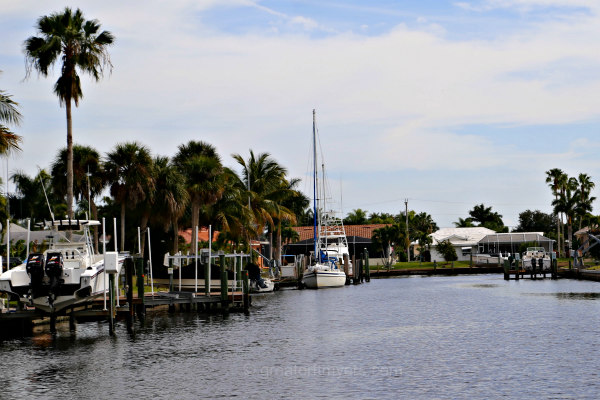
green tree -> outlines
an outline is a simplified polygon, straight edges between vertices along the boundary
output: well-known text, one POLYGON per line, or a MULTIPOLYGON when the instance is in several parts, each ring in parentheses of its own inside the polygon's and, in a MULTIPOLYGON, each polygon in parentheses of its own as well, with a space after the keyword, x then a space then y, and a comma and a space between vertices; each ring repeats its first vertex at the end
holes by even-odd
POLYGON ((30 218, 33 226, 46 220, 52 219, 44 192, 44 188, 47 194, 54 213, 59 214, 64 208, 52 200, 56 200, 51 183, 51 178, 45 170, 40 170, 38 174, 34 177, 30 177, 22 171, 17 171, 10 177, 16 188, 16 193, 10 197, 11 207, 10 206, 12 217, 20 220, 30 218))
POLYGON ((220 157, 217 152, 215 147, 205 142, 199 141, 191 141, 186 144, 178 146, 178 151, 172 161, 186 178, 186 188, 189 194, 191 205, 191 228, 200 225, 200 208, 203 206, 209 206, 214 204, 220 199, 224 192, 223 175, 223 168, 220 157))
POLYGON ((375 248, 383 252, 384 262, 389 271, 392 263, 391 254, 391 248, 396 245, 401 246, 405 246, 406 240, 406 236, 400 224, 395 224, 376 229, 372 232, 372 241, 375 248))
POLYGON ((156 191, 153 199, 151 219, 161 224, 166 232, 171 227, 174 233, 173 254, 178 253, 178 237, 179 227, 178 222, 184 213, 189 201, 189 194, 186 189, 186 182, 185 178, 174 164, 170 162, 168 157, 156 156, 152 165, 156 191))
MULTIPOLYGON (((546 182, 550 187, 556 201, 559 196, 563 182, 566 181, 566 175, 560 168, 554 168, 546 171, 546 182)), ((558 221, 557 226, 557 236, 559 251, 559 256, 563 255, 564 248, 561 244, 561 222, 559 218, 559 214, 555 213, 556 217, 558 221)))
POLYGON ((576 211, 579 221, 579 229, 581 229, 583 222, 587 215, 591 213, 593 209, 592 204, 597 198, 591 195, 591 190, 596 186, 589 175, 584 173, 580 173, 577 179, 579 185, 578 189, 579 197, 578 203, 576 211))
POLYGON ((99 81, 105 69, 111 70, 112 66, 107 49, 114 41, 113 35, 107 31, 100 32, 100 23, 96 20, 85 20, 82 12, 79 8, 74 12, 68 7, 61 13, 55 13, 39 18, 36 25, 39 36, 32 36, 25 41, 24 46, 28 77, 32 69, 44 76, 48 76, 49 71, 59 58, 62 62, 60 75, 54 87, 54 92, 58 97, 61 105, 65 105, 67 122, 67 174, 66 178, 68 217, 73 218, 73 149, 71 108, 73 102, 76 107, 83 96, 79 73, 89 74, 94 80, 99 81))
POLYGON ((446 262, 455 261, 459 258, 458 257, 455 249, 450 240, 445 240, 438 242, 438 243, 435 247, 437 252, 441 254, 444 258, 446 262))
POLYGON ((4 91, 0 89, 0 154, 6 154, 13 150, 20 150, 19 144, 22 140, 21 136, 15 134, 9 129, 9 125, 13 125, 18 126, 22 120, 22 116, 18 109, 19 104, 12 100, 12 96, 8 94, 4 91))
POLYGON ((393 215, 389 213, 371 213, 368 219, 368 223, 373 224, 392 224, 396 221, 393 215))
POLYGON ((565 215, 567 222, 569 246, 570 250, 572 247, 572 232, 573 220, 576 214, 578 204, 580 196, 577 192, 578 183, 577 179, 571 177, 566 180, 566 182, 562 182, 560 188, 559 197, 552 202, 552 205, 555 213, 562 213, 565 215))
MULTIPOLYGON (((134 209, 139 204, 154 194, 155 186, 153 171, 153 160, 151 156, 150 151, 147 147, 137 142, 128 142, 117 144, 113 150, 107 154, 105 164, 104 162, 107 180, 110 186, 110 192, 116 202, 120 205, 121 213, 121 228, 120 249, 124 251, 125 243, 125 228, 126 208, 134 209)), ((145 229, 146 225, 141 227, 145 229)))
POLYGON ((361 225, 366 224, 368 220, 367 215, 368 211, 360 209, 355 209, 353 210, 349 213, 348 214, 344 220, 344 224, 347 225, 361 225))
POLYGON ((459 217, 457 222, 454 222, 455 227, 459 228, 466 227, 474 227, 473 219, 469 217, 468 217, 464 219, 459 217))
MULTIPOLYGON (((89 205, 91 212, 90 218, 98 220, 98 211, 95 199, 103 191, 106 186, 106 179, 99 152, 95 149, 89 146, 79 145, 75 144, 73 147, 73 195, 77 202, 81 202, 85 199, 89 205)), ((67 148, 62 148, 58 152, 51 166, 52 184, 54 193, 65 198, 67 191, 67 164, 68 152, 67 148)), ((95 250, 98 251, 98 230, 94 228, 94 240, 95 250)), ((84 206, 85 213, 88 210, 84 206)))
POLYGON ((475 205, 472 210, 469 211, 469 214, 473 222, 477 222, 479 227, 480 226, 488 228, 496 231, 497 232, 503 232, 507 230, 502 220, 502 215, 496 212, 492 211, 492 207, 486 207, 483 203, 479 205, 475 205))
POLYGON ((539 210, 532 211, 530 210, 525 210, 519 214, 519 225, 512 232, 542 232, 550 237, 554 237, 555 232, 554 231, 558 224, 558 220, 557 216, 544 213, 539 210))
POLYGON ((297 184, 297 180, 287 181, 287 170, 271 157, 269 153, 261 153, 257 155, 250 149, 250 157, 246 160, 239 154, 232 155, 242 168, 242 174, 240 183, 246 190, 246 195, 249 208, 254 218, 254 230, 253 235, 258 236, 265 227, 277 235, 276 251, 275 258, 279 258, 281 224, 283 221, 296 222, 296 215, 284 205, 286 201, 298 195, 294 188, 297 184))

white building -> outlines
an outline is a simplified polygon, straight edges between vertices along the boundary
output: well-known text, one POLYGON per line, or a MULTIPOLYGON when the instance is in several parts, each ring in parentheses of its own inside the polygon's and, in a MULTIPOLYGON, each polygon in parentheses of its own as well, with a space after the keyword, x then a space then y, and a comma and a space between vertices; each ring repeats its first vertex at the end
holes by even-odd
POLYGON ((462 228, 443 228, 431 234, 432 242, 430 253, 431 253, 431 262, 436 261, 438 262, 445 261, 443 256, 436 251, 435 247, 440 241, 449 240, 455 248, 459 261, 466 261, 470 259, 470 255, 477 253, 479 241, 488 235, 495 234, 495 231, 484 227, 464 227, 462 228))

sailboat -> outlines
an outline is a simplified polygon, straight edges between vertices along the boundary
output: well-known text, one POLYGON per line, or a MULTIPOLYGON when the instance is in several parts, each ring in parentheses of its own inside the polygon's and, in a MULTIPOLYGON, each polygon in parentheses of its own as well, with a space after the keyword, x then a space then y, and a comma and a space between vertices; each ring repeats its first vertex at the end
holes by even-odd
POLYGON ((124 256, 116 253, 94 254, 93 246, 90 234, 90 226, 99 226, 101 222, 93 220, 56 220, 49 222, 51 242, 49 248, 43 253, 30 253, 24 263, 6 271, 0 275, 0 293, 6 293, 23 304, 48 313, 55 313, 70 306, 86 302, 105 295, 109 288, 107 272, 112 272, 119 274, 123 266, 124 256), (58 233, 63 231, 84 232, 81 241, 64 241, 64 237, 58 233))
POLYGON ((318 182, 316 132, 316 113, 313 109, 313 205, 314 227, 314 246, 313 261, 304 273, 302 281, 305 287, 319 289, 317 288, 340 287, 346 284, 346 274, 341 268, 344 259, 344 255, 348 255, 348 245, 342 221, 331 212, 324 212, 324 193, 320 193, 323 197, 319 200, 318 191, 319 184, 318 182))

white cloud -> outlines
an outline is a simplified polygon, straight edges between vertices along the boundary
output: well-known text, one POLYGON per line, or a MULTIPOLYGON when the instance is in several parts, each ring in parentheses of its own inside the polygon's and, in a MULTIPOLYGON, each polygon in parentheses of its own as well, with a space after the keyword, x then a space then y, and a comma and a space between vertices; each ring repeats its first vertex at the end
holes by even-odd
MULTIPOLYGON (((143 8, 136 3, 88 2, 81 5, 87 17, 99 19, 103 27, 115 33, 118 42, 110 50, 115 71, 98 84, 84 80, 84 100, 74 112, 75 141, 88 140, 102 151, 107 151, 119 140, 141 140, 159 154, 172 155, 177 145, 193 138, 213 142, 226 160, 232 152, 246 154, 249 148, 270 152, 297 176, 304 175, 313 108, 317 109, 324 149, 337 149, 327 154, 331 169, 347 173, 411 170, 415 172, 449 170, 464 174, 488 167, 511 172, 520 167, 539 174, 561 162, 574 170, 600 167, 577 148, 598 146, 597 141, 575 142, 571 148, 543 152, 508 143, 480 134, 459 134, 461 126, 476 124, 565 124, 599 119, 600 78, 579 71, 596 69, 600 62, 600 22, 597 15, 574 15, 527 26, 518 32, 491 39, 450 40, 441 29, 429 26, 413 29, 400 25, 391 31, 375 37, 341 32, 316 39, 306 34, 232 34, 216 31, 203 23, 203 11, 215 7, 256 7, 308 31, 320 28, 317 21, 303 16, 290 16, 249 1, 212 1, 196 2, 180 0, 172 4, 148 0, 143 8)), ((31 29, 15 44, 2 46, 3 57, 18 61, 1 66, 0 85, 22 103, 25 119, 22 129, 27 156, 15 159, 15 166, 27 168, 34 162, 46 167, 64 141, 64 114, 51 90, 55 78, 34 78, 21 83, 24 73, 20 44, 33 32, 34 17, 23 29, 31 29)), ((13 8, 8 15, 41 15, 56 4, 40 6, 28 1, 29 10, 13 8)), ((524 2, 486 2, 497 7, 524 2)), ((460 191, 448 195, 461 196, 460 191)))

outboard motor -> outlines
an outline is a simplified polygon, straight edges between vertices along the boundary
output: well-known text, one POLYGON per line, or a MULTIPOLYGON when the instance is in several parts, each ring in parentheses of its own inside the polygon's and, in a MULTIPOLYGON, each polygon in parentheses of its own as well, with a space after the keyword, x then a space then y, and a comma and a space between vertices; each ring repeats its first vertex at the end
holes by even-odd
POLYGON ((63 268, 63 261, 62 254, 59 252, 55 253, 48 253, 46 261, 45 271, 50 280, 50 284, 48 300, 51 307, 58 294, 61 282, 60 277, 62 276, 63 268))
POLYGON ((39 253, 30 253, 27 261, 26 268, 27 273, 30 278, 30 285, 31 289, 30 293, 32 298, 38 297, 40 293, 43 282, 44 274, 44 259, 43 254, 39 253))

